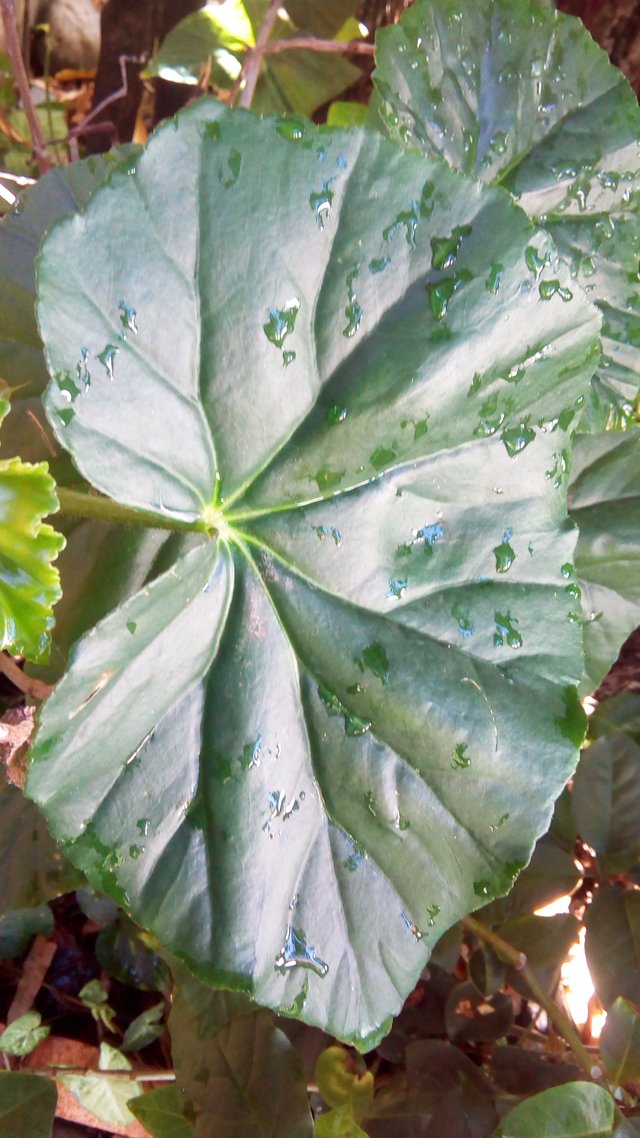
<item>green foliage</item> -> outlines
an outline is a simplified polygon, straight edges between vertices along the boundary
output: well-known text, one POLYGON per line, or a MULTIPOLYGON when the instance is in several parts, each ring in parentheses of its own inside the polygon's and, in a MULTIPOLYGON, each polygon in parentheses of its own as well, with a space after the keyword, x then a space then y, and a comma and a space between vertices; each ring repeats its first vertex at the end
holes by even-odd
POLYGON ((603 359, 594 384, 589 420, 592 426, 621 426, 630 420, 638 390, 638 257, 640 249, 638 146, 640 115, 636 98, 626 81, 575 19, 528 0, 486 0, 462 6, 454 0, 417 0, 398 24, 380 32, 376 60, 377 114, 389 136, 424 153, 442 155, 453 167, 509 189, 524 209, 548 229, 576 279, 597 302, 603 313, 603 359))
POLYGON ((31 939, 34 935, 50 935, 53 930, 53 915, 48 905, 44 904, 33 908, 27 909, 13 908, 0 918, 0 959, 4 960, 19 956, 28 946, 31 939))
POLYGON ((196 1138, 208 1138, 212 1131, 224 1134, 232 1133, 238 1138, 254 1138, 275 1134, 282 1138, 309 1138, 312 1128, 305 1085, 298 1058, 283 1032, 274 1026, 271 1013, 256 1007, 244 994, 212 991, 195 981, 184 968, 176 968, 177 987, 170 1021, 178 1085, 185 1094, 195 1117, 196 1138))
MULTIPOLYGON (((16 458, 0 460, 0 647, 37 661, 47 654, 53 619, 52 608, 60 595, 59 574, 52 564, 64 543, 63 537, 41 519, 59 509, 55 486, 46 464, 29 465, 16 458)), ((9 410, 9 404, 0 398, 0 424, 9 410)))
POLYGON ((581 405, 593 367, 598 318, 580 294, 545 298, 539 284, 566 277, 547 241, 506 198, 368 134, 323 131, 258 120, 203 101, 156 135, 134 174, 114 175, 80 217, 54 227, 39 259, 39 320, 52 376, 44 402, 53 428, 83 474, 99 489, 158 523, 192 527, 192 549, 76 646, 72 666, 43 712, 28 785, 72 861, 205 977, 251 989, 263 1004, 288 1009, 366 1045, 409 991, 437 934, 480 901, 505 891, 524 863, 573 764, 584 729, 572 686, 580 679, 580 623, 561 568, 574 557, 575 533, 566 526, 566 477, 546 478, 568 440, 557 422, 562 409, 581 405), (167 249, 165 172, 176 165, 200 189, 198 210, 184 216, 167 249), (263 203, 251 238, 252 290, 246 289, 233 219, 253 214, 258 185, 263 203), (534 756, 539 769, 536 801, 518 794, 534 756), (377 954, 371 921, 384 921, 386 950, 377 954), (259 937, 254 914, 268 896, 269 922, 259 937), (486 285, 495 260, 506 265, 499 289, 486 285), (346 975, 346 959, 358 1000, 339 997, 346 975), (535 248, 546 264, 532 275, 527 259, 535 248), (387 190, 372 202, 370 187, 384 177, 387 190), (162 659, 172 662, 158 685, 154 677, 162 659), (283 842, 290 854, 273 878, 283 842), (304 243, 305 273, 293 267, 304 243), (152 281, 163 283, 146 306, 152 281), (201 188, 219 185, 215 201, 201 188))
POLYGON ((53 1123, 57 1097, 55 1085, 51 1080, 20 1072, 0 1071, 0 1126, 5 1133, 13 1138, 50 1138, 53 1123))
MULTIPOLYGON (((266 14, 267 6, 260 0, 226 0, 222 4, 214 2, 188 16, 169 32, 145 71, 146 77, 158 76, 166 80, 193 85, 211 84, 220 89, 229 89, 238 78, 266 14)), ((261 73, 253 101, 253 108, 260 113, 284 113, 290 111, 309 115, 354 84, 362 73, 340 55, 315 53, 302 49, 293 49, 263 56, 261 73)), ((281 6, 270 39, 281 42, 306 33, 318 36, 342 38, 339 34, 345 20, 358 10, 355 2, 314 3, 294 1, 281 6)), ((355 23, 355 39, 359 36, 358 25, 351 19, 348 24, 355 23)))
POLYGON ((10 1024, 0 1035, 0 1051, 6 1055, 23 1057, 31 1053, 49 1034, 50 1028, 42 1025, 40 1013, 33 1010, 24 1014, 10 1024))
POLYGON ((517 1106, 509 1112, 495 1132, 494 1138, 539 1138, 542 1134, 547 1138, 610 1138, 613 1129, 614 1115, 614 1104, 610 1095, 600 1087, 587 1083, 579 1082, 560 1087, 551 1088, 517 1106))
POLYGON ((153 1090, 132 1100, 129 1105, 131 1111, 153 1138, 195 1138, 194 1128, 185 1116, 185 1098, 176 1086, 172 1085, 153 1090))
POLYGON ((614 1085, 624 1085, 640 1077, 640 1009, 623 997, 618 997, 610 1007, 600 1040, 601 1058, 608 1077, 614 1085))
MULTIPOLYGON (((60 583, 50 563, 64 542, 42 519, 62 502, 66 543, 49 678, 64 676, 41 711, 27 788, 59 842, 55 857, 36 808, 9 785, 0 789, 0 816, 11 828, 0 904, 8 956, 52 924, 44 901, 71 879, 60 850, 89 881, 80 904, 101 925, 96 952, 105 973, 145 991, 169 989, 161 943, 191 968, 172 960, 176 991, 169 1026, 178 1085, 142 1094, 136 1053, 164 1034, 162 1001, 122 1024, 100 979, 79 991, 87 1015, 119 1045, 101 1040, 99 1071, 60 1076, 85 1107, 113 1126, 139 1119, 156 1138, 260 1137, 522 1138, 632 1133, 610 1094, 589 1082, 593 1057, 553 1002, 561 965, 583 926, 597 993, 609 1012, 599 1060, 625 1111, 635 1109, 640 1011, 638 697, 629 694, 597 711, 572 786, 551 806, 573 772, 586 725, 575 691, 593 692, 639 617, 638 568, 638 149, 640 114, 630 89, 576 22, 539 3, 419 1, 379 36, 371 125, 360 103, 333 102, 323 129, 301 117, 341 94, 361 73, 337 54, 266 50, 252 106, 296 115, 266 120, 204 100, 158 131, 147 148, 53 171, 28 193, 0 227, 0 367, 14 408, 3 443, 23 458, 1 461, 0 609, 4 648, 44 660, 60 583), (537 1007, 574 1049, 559 1060, 544 1045, 537 1007), (378 1055, 365 1060, 294 1019, 317 1025, 378 1055), (572 912, 544 918, 535 909, 573 890, 572 912), (125 911, 107 911, 90 888, 108 893, 125 911), (483 903, 482 923, 458 921, 483 903)), ((226 0, 187 17, 161 45, 148 73, 225 90, 245 72, 269 6, 266 0, 226 0)), ((358 36, 353 3, 288 0, 266 43, 303 34, 337 39, 358 36)), ((22 1099, 42 1100, 42 1081, 3 1072, 12 1134, 25 1133, 22 1099)), ((48 1031, 34 1010, 0 1037, 4 1052, 26 1055, 48 1031)))

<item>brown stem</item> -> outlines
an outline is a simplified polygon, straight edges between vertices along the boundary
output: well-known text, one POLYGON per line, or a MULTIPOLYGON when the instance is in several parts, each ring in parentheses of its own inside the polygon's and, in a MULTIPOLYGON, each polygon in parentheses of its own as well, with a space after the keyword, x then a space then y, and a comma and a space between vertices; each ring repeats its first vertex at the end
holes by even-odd
POLYGON ((464 928, 491 947, 499 958, 517 968, 521 976, 532 992, 535 1002, 543 1008, 558 1034, 567 1042, 578 1064, 590 1080, 597 1082, 606 1087, 606 1083, 593 1076, 594 1060, 580 1038, 575 1026, 549 995, 539 982, 534 972, 527 963, 526 955, 515 948, 475 918, 468 915, 462 922, 464 928))
POLYGON ((256 40, 255 46, 249 54, 243 69, 245 84, 239 100, 239 106, 250 109, 259 75, 263 53, 270 35, 274 27, 282 0, 271 0, 270 4, 256 40))
POLYGON ((35 156, 40 174, 46 173, 53 165, 33 101, 28 77, 22 56, 20 40, 18 34, 14 0, 0 0, 0 13, 4 27, 6 50, 10 60, 23 107, 30 129, 33 152, 35 156))
POLYGON ((276 41, 265 44, 262 50, 262 54, 274 54, 289 50, 304 49, 322 53, 361 54, 366 55, 373 55, 375 51, 374 45, 362 40, 340 41, 328 40, 310 36, 298 36, 276 41))

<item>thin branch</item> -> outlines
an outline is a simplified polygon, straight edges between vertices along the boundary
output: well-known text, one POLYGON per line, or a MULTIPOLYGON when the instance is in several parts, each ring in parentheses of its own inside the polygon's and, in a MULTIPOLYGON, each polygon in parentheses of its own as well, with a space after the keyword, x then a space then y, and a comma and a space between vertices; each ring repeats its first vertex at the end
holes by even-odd
POLYGON ((271 0, 268 10, 257 37, 255 46, 248 56, 243 69, 245 85, 239 100, 239 106, 250 109, 259 75, 263 53, 270 35, 274 27, 282 0, 271 0))
POLYGON ((46 699, 52 690, 52 686, 38 679, 28 676, 19 666, 13 657, 3 651, 0 655, 0 673, 4 674, 16 688, 24 693, 28 698, 38 700, 46 699))
MULTIPOLYGON (((146 62, 146 55, 134 56, 123 54, 118 59, 121 76, 121 86, 116 91, 112 92, 93 108, 77 126, 70 131, 69 138, 75 138, 87 132, 102 130, 114 132, 114 127, 113 123, 105 122, 88 127, 92 120, 108 106, 127 95, 128 91, 127 63, 140 64, 146 62)), ((0 4, 5 1, 0 0, 0 4)))
POLYGON ((375 45, 362 40, 339 41, 328 40, 310 36, 298 36, 266 43, 262 50, 263 54, 274 54, 289 50, 304 49, 322 53, 357 54, 372 56, 375 52, 375 45))
POLYGON ((119 1079, 125 1078, 141 1083, 168 1083, 177 1081, 175 1072, 162 1070, 155 1071, 147 1070, 140 1072, 133 1070, 99 1070, 94 1068, 80 1067, 72 1067, 65 1065, 52 1065, 44 1067, 29 1066, 24 1069, 29 1073, 51 1078, 69 1074, 85 1076, 96 1076, 119 1079))
POLYGON ((20 40, 18 35, 15 5, 14 0, 0 0, 0 13, 4 27, 6 51, 9 57, 25 114, 30 128, 32 146, 40 174, 46 173, 53 165, 33 101, 28 77, 22 55, 20 40))
POLYGON ((527 962, 526 955, 513 947, 475 918, 468 915, 462 922, 464 928, 491 947, 499 958, 517 968, 521 976, 532 992, 535 1001, 544 1010, 555 1029, 570 1047, 578 1064, 590 1080, 597 1082, 606 1087, 606 1083, 594 1077, 594 1058, 590 1054, 568 1016, 562 1011, 540 983, 527 962))

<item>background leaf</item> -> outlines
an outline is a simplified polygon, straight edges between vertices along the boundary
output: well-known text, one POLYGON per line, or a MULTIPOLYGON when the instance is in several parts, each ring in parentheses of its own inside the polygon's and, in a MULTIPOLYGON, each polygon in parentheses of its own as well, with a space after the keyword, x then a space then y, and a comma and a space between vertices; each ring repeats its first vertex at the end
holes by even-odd
POLYGON ((612 885, 600 887, 587 911, 585 920, 586 928, 585 946, 587 961, 597 995, 606 1010, 618 996, 623 996, 636 1003, 640 1003, 640 956, 637 948, 640 943, 640 894, 612 885))
POLYGON ((50 1138, 53 1124, 57 1098, 55 1084, 49 1079, 23 1073, 0 1071, 0 1123, 6 1134, 16 1138, 50 1138))
POLYGON ((528 213, 546 225, 576 278, 597 301, 603 313, 604 359, 594 386, 588 422, 591 427, 624 426, 631 420, 638 387, 640 324, 638 316, 638 257, 640 249, 639 181, 637 155, 640 116, 636 96, 619 70, 612 65, 578 20, 555 11, 554 7, 517 0, 487 0, 460 8, 455 0, 421 0, 405 12, 400 22, 378 33, 375 76, 378 117, 389 136, 427 154, 441 154, 456 168, 509 189, 528 213))
POLYGON ((192 1124, 185 1116, 185 1098, 174 1084, 152 1090, 131 1100, 129 1106, 131 1111, 153 1138, 195 1138, 195 1131, 192 1124))
POLYGON ((196 1117, 196 1135, 207 1138, 212 1130, 242 1138, 276 1135, 280 1138, 302 1138, 311 1134, 312 1126, 305 1084, 297 1055, 282 1032, 274 1026, 271 1013, 257 1007, 242 994, 218 992, 205 988, 182 969, 177 973, 178 985, 169 1022, 178 1083, 193 1104, 196 1117))
POLYGON ((614 1118, 614 1103, 612 1098, 604 1089, 591 1083, 577 1082, 549 1089, 524 1101, 508 1113, 495 1132, 495 1138, 540 1138, 541 1133, 547 1138, 608 1138, 612 1134, 614 1118))
POLYGON ((619 997, 610 1005, 600 1041, 600 1049, 601 1059, 609 1080, 616 1085, 620 1086, 640 1077, 640 1008, 623 997, 619 997))

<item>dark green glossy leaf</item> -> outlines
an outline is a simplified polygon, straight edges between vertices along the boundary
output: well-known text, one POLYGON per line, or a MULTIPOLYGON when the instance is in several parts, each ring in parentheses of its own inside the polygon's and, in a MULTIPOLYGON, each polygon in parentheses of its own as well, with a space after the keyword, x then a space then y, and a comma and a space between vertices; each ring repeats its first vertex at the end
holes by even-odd
POLYGON ((491 1087, 483 1074, 464 1052, 455 1046, 434 1040, 424 1040, 407 1045, 402 1079, 399 1087, 394 1088, 393 1083, 383 1084, 375 1097, 372 1109, 364 1124, 372 1135, 390 1138, 395 1135, 438 1137, 444 1134, 460 1138, 488 1138, 497 1120, 491 1087))
POLYGON ((600 1039, 600 1051, 601 1059, 609 1080, 616 1085, 623 1085, 640 1077, 640 1008, 623 997, 618 997, 609 1008, 606 1021, 600 1039))
POLYGON ((212 1133, 233 1134, 235 1138, 309 1138, 312 1128, 305 1083, 298 1058, 283 1032, 274 1026, 272 1015, 241 994, 212 991, 195 981, 183 967, 176 970, 177 988, 169 1023, 175 1067, 179 1085, 193 1105, 196 1120, 195 1129, 198 1138, 208 1138, 212 1133))
POLYGON ((640 743, 640 693, 632 690, 628 690, 618 695, 599 702, 589 722, 589 739, 597 739, 604 735, 615 735, 621 733, 632 738, 636 743, 640 743))
POLYGON ((500 1088, 513 1095, 530 1095, 574 1080, 580 1076, 579 1068, 567 1063, 553 1061, 552 1057, 515 1045, 495 1046, 491 1054, 490 1069, 491 1075, 500 1088))
MULTIPOLYGON (((581 926, 573 916, 566 914, 546 917, 529 914, 507 921, 496 930, 503 939, 526 955, 528 965, 534 972, 538 981, 550 994, 554 993, 559 981, 561 967, 572 945, 577 942, 581 926)), ((528 998, 533 998, 526 982, 515 968, 509 967, 509 984, 528 998)))
POLYGON ((547 225, 575 278, 596 298, 604 317, 604 361, 593 389, 590 426, 627 425, 638 389, 640 335, 638 258, 640 251, 640 177, 638 172, 640 117, 636 96, 619 70, 612 66, 578 20, 527 0, 486 0, 461 6, 456 0, 420 0, 405 13, 399 23, 380 32, 377 39, 377 112, 388 135, 427 154, 441 154, 455 168, 509 188, 526 211, 547 225))
POLYGON ((57 1101, 57 1094, 54 1081, 42 1077, 21 1073, 0 1071, 0 1127, 4 1133, 12 1138, 50 1138, 57 1101))
POLYGON ((169 989, 169 973, 166 965, 157 952, 153 937, 138 928, 125 914, 121 914, 115 921, 100 932, 96 942, 96 954, 103 969, 109 974, 121 982, 143 990, 160 991, 169 989))
POLYGON ((471 956, 469 960, 469 976, 478 992, 485 997, 493 996, 504 984, 506 971, 506 964, 498 958, 490 948, 485 945, 478 948, 471 956))
POLYGON ((640 517, 640 429, 633 427, 624 433, 606 432, 576 437, 572 461, 570 492, 570 515, 581 530, 575 557, 575 570, 582 594, 587 677, 584 682, 585 693, 596 688, 615 659, 623 642, 640 622, 640 547, 638 541, 640 517))
POLYGON ((468 981, 457 985, 450 994, 446 1008, 446 1024, 448 1037, 453 1041, 460 1040, 479 1042, 486 1041, 491 1042, 505 1035, 513 1023, 514 1016, 512 1002, 509 996, 501 992, 488 998, 478 991, 474 983, 468 981))
POLYGON ((508 1113, 495 1131, 494 1138, 549 1138, 611 1138, 614 1120, 614 1101, 607 1091, 592 1083, 576 1082, 549 1089, 524 1101, 508 1113))
POLYGON ((75 650, 70 670, 44 711, 28 787, 77 865, 206 979, 250 990, 265 1005, 294 1012, 366 1047, 412 987, 433 943, 461 914, 510 888, 574 763, 585 724, 572 687, 580 673, 581 626, 561 573, 576 540, 566 521, 564 431, 554 422, 562 408, 579 405, 589 380, 598 320, 580 295, 542 299, 538 284, 565 271, 550 261, 539 280, 527 264, 527 250, 554 251, 506 197, 364 132, 347 133, 255 119, 204 101, 156 134, 133 176, 114 180, 95 196, 85 215, 53 230, 40 262, 40 320, 53 376, 46 403, 57 435, 95 486, 125 503, 214 533, 99 625, 75 650), (165 187, 167 171, 179 168, 196 208, 178 213, 165 187), (485 286, 494 259, 507 267, 498 293, 485 286))
POLYGON ((37 935, 49 936, 53 932, 54 924, 53 913, 48 905, 43 904, 33 908, 18 908, 8 912, 0 918, 0 960, 10 959, 20 955, 28 946, 31 939, 37 935))
POLYGON ((171 1085, 153 1090, 133 1099, 129 1105, 132 1114, 138 1119, 153 1138, 195 1138, 195 1129, 185 1115, 186 1104, 183 1095, 176 1086, 171 1085))
POLYGON ((622 733, 610 736, 603 736, 593 742, 584 750, 574 778, 572 794, 572 803, 577 830, 583 840, 595 850, 606 874, 626 873, 640 858, 640 746, 630 737, 622 733))
POLYGON ((626 891, 616 886, 600 886, 586 914, 586 933, 585 946, 587 961, 596 992, 606 1010, 618 996, 623 996, 636 1003, 640 1003, 640 893, 630 890, 626 891))

